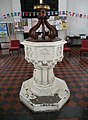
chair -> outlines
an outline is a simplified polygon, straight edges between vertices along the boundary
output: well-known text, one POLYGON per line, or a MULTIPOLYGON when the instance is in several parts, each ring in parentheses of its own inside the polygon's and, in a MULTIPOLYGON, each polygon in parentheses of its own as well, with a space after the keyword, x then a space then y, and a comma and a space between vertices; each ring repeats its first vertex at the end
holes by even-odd
POLYGON ((12 50, 12 53, 14 51, 18 51, 18 55, 20 51, 20 41, 18 40, 11 40, 11 44, 9 50, 9 54, 12 50))
POLYGON ((80 51, 80 56, 81 58, 81 54, 85 52, 88 52, 88 40, 82 40, 82 45, 80 51))
POLYGON ((71 54, 71 49, 72 48, 68 47, 67 42, 64 46, 64 51, 65 55, 67 53, 69 53, 69 57, 71 54))

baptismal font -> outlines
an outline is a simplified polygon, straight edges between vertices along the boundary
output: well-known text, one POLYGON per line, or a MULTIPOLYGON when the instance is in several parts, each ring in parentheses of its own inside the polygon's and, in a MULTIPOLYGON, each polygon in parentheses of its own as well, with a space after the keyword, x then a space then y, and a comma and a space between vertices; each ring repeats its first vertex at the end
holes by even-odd
POLYGON ((46 4, 45 4, 41 1, 39 5, 35 5, 34 8, 36 11, 40 11, 40 14, 38 18, 38 23, 33 27, 29 30, 29 35, 30 37, 22 42, 23 46, 24 44, 25 54, 25 59, 29 62, 30 62, 34 65, 33 76, 33 77, 23 82, 20 93, 20 98, 21 102, 25 104, 27 107, 33 111, 37 112, 48 111, 53 111, 61 109, 62 106, 66 103, 70 96, 70 92, 64 80, 61 79, 54 76, 53 69, 57 63, 57 62, 61 62, 63 58, 63 47, 66 42, 66 41, 61 39, 57 37, 58 33, 55 27, 51 25, 50 24, 47 20, 48 18, 46 13, 49 9, 50 11, 50 6, 46 4), (42 26, 41 37, 38 36, 37 29, 41 26, 42 26), (45 27, 47 27, 49 31, 46 37, 46 32, 45 27))

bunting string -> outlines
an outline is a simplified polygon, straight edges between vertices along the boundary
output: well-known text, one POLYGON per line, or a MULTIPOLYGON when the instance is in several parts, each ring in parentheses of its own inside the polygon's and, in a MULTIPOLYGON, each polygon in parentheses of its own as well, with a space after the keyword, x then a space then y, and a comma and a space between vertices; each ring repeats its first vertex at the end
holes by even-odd
MULTIPOLYGON (((3 14, 1 15, 0 13, 0 21, 1 21, 8 18, 20 16, 19 17, 29 18, 28 17, 30 18, 31 17, 37 17, 41 14, 38 12, 14 12, 12 13, 3 14)), ((86 19, 88 19, 88 15, 79 13, 72 12, 66 11, 50 11, 46 12, 46 15, 49 16, 64 16, 62 15, 68 16, 81 18, 86 19)))

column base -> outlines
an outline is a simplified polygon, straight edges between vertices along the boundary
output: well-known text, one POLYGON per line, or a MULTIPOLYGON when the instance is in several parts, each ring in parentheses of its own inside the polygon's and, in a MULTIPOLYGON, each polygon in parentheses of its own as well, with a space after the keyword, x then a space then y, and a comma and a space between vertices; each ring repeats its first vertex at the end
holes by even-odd
POLYGON ((56 85, 55 83, 56 87, 58 86, 57 92, 56 90, 53 94, 54 95, 44 96, 46 95, 39 96, 35 94, 31 91, 32 81, 33 83, 33 78, 30 79, 24 82, 23 81, 22 87, 20 93, 20 98, 21 102, 25 104, 28 108, 32 110, 32 111, 39 112, 46 111, 44 112, 51 111, 55 111, 61 109, 62 106, 66 103, 70 96, 70 92, 65 82, 65 81, 55 77, 56 85))

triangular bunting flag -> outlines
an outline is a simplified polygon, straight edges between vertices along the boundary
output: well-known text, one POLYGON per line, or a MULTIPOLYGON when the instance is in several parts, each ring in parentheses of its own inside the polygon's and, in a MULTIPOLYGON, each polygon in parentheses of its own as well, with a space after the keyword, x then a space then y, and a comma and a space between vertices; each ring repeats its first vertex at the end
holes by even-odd
POLYGON ((18 16, 21 16, 21 14, 22 13, 18 12, 18 16))
POLYGON ((79 17, 82 18, 82 14, 80 14, 79 17))
POLYGON ((54 15, 54 11, 53 12, 52 10, 51 15, 54 15))
POLYGON ((3 15, 4 19, 6 19, 6 15, 3 15))
POLYGON ((36 16, 39 16, 39 12, 35 13, 38 15, 36 16))
POLYGON ((86 15, 84 15, 83 17, 85 20, 86 16, 86 15))
POLYGON ((24 12, 22 12, 22 16, 24 16, 24 12))
POLYGON ((31 16, 31 12, 29 12, 29 16, 31 16))
POLYGON ((10 16, 10 14, 7 14, 8 19, 10 16))
POLYGON ((14 16, 17 16, 17 12, 14 12, 14 16))
POLYGON ((55 10, 55 16, 59 15, 58 14, 57 10, 56 12, 55 10))
POLYGON ((47 12, 48 16, 50 16, 50 12, 51 11, 47 12))
POLYGON ((12 18, 13 17, 13 13, 11 13, 12 18))
POLYGON ((28 12, 25 12, 25 16, 28 16, 28 12))
POLYGON ((62 11, 62 15, 66 15, 66 12, 64 11, 62 11))
POLYGON ((66 11, 66 15, 68 15, 68 11, 66 11))
POLYGON ((33 16, 37 15, 35 14, 37 13, 33 12, 33 16))
POLYGON ((77 17, 80 15, 77 13, 74 15, 77 17))

